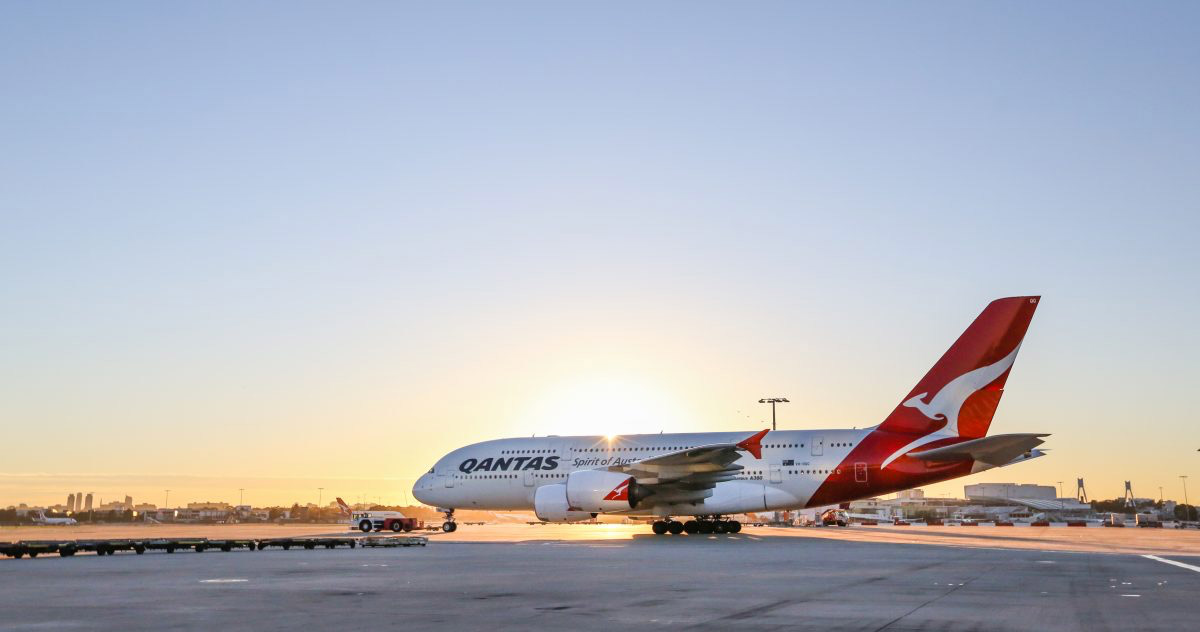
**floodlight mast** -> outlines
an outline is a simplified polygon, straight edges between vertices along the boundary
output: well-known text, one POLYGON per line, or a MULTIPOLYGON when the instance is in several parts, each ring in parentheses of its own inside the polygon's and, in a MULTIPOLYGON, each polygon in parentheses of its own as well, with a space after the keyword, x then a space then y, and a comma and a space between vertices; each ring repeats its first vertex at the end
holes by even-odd
POLYGON ((776 403, 789 403, 788 398, 778 397, 773 397, 771 398, 763 398, 759 400, 759 403, 770 403, 772 407, 772 431, 776 430, 776 403))

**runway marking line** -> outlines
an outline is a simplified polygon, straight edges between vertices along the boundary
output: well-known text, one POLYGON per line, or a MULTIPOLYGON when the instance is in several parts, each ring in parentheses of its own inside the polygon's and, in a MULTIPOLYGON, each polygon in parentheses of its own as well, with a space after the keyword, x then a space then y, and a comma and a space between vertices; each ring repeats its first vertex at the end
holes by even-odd
POLYGON ((1190 570, 1196 572, 1200 572, 1200 567, 1172 560, 1152 555, 1147 554, 1142 556, 1142 557, 1190 570))

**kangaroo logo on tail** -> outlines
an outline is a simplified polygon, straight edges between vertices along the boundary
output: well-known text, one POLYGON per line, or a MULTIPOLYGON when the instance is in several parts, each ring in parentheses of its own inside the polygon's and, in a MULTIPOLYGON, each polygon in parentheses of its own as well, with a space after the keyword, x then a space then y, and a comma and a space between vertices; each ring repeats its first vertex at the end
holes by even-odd
POLYGON ((962 407, 970 396, 994 381, 1010 369, 1021 346, 1019 342, 1008 355, 995 363, 968 372, 950 381, 928 402, 924 401, 928 393, 922 393, 903 402, 903 406, 916 409, 928 418, 935 421, 947 421, 946 425, 912 442, 895 452, 882 462, 881 469, 899 457, 920 446, 943 439, 959 437, 958 418, 962 407))

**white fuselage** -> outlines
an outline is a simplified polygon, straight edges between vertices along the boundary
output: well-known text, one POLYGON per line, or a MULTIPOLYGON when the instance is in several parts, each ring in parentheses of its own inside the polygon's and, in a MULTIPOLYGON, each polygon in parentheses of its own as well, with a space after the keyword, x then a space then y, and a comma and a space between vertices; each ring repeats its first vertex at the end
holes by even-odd
MULTIPOLYGON (((627 435, 610 439, 600 436, 513 438, 476 443, 450 452, 416 482, 412 493, 420 502, 441 507, 498 510, 531 510, 537 487, 564 482, 571 471, 607 468, 681 450, 714 444, 737 443, 753 432, 739 432, 627 435)), ((829 474, 839 468, 848 454, 870 430, 825 430, 817 431, 771 431, 762 441, 761 459, 744 452, 736 464, 744 468, 734 480, 718 483, 712 495, 699 504, 675 505, 659 502, 647 508, 625 512, 640 515, 724 514, 804 507, 829 474)))

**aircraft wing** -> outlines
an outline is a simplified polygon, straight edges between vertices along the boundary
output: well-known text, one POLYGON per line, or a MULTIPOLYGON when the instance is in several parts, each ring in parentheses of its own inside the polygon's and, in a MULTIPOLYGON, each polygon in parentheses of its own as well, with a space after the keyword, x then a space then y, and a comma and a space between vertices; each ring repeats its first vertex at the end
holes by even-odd
POLYGON ((761 459, 761 440, 769 431, 765 429, 738 443, 714 444, 653 456, 624 465, 610 466, 607 470, 628 474, 636 478, 639 485, 650 487, 670 485, 681 489, 698 490, 710 489, 720 482, 732 479, 744 467, 733 464, 740 456, 739 452, 748 452, 761 459))
POLYGON ((980 461, 990 465, 1000 466, 1005 465, 1043 443, 1042 438, 1050 434, 1004 434, 985 437, 938 448, 910 453, 906 456, 922 460, 934 462, 948 462, 970 460, 980 461))

